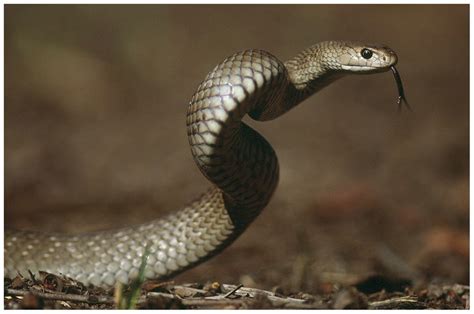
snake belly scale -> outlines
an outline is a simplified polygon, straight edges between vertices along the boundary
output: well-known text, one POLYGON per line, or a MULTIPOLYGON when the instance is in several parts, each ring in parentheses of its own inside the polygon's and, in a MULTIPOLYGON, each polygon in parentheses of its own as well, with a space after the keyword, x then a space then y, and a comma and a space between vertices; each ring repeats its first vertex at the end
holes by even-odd
POLYGON ((192 154, 199 169, 214 185, 206 193, 183 209, 162 218, 136 226, 107 231, 79 235, 49 234, 27 231, 6 230, 4 248, 5 266, 5 276, 14 277, 19 272, 25 275, 29 270, 33 272, 42 271, 65 275, 87 284, 111 288, 116 282, 127 283, 137 276, 142 257, 148 245, 149 255, 144 276, 148 279, 169 278, 201 262, 218 253, 236 239, 258 215, 270 200, 277 186, 279 170, 277 157, 271 145, 258 133, 241 121, 246 114, 257 121, 271 120, 283 114, 322 88, 346 74, 367 74, 387 71, 397 63, 397 56, 389 47, 345 41, 325 41, 317 44, 303 51, 294 58, 284 63, 271 54, 261 50, 245 50, 227 58, 213 69, 199 86, 187 108, 187 132, 192 154))

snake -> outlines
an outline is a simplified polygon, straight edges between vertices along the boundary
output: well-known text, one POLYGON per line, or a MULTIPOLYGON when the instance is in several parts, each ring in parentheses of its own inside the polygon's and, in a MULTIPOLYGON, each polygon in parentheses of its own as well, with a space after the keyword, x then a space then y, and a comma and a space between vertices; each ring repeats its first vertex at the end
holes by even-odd
POLYGON ((268 204, 276 189, 279 179, 279 166, 276 153, 268 141, 261 135, 241 120, 247 115, 256 121, 265 121, 277 118, 326 86, 349 74, 372 74, 392 70, 398 87, 398 105, 407 104, 400 76, 395 67, 398 60, 396 53, 385 45, 364 43, 352 41, 324 41, 311 46, 284 63, 265 50, 249 49, 233 54, 214 67, 200 84, 188 104, 186 118, 187 134, 193 158, 200 171, 213 185, 206 192, 183 208, 166 216, 137 225, 83 234, 44 233, 36 231, 5 230, 4 247, 4 276, 12 278, 19 275, 35 274, 41 271, 63 275, 88 285, 103 287, 112 287, 118 283, 128 284, 140 275, 147 279, 160 280, 170 278, 215 256, 237 239, 268 204), (146 267, 140 269, 145 259, 146 267))

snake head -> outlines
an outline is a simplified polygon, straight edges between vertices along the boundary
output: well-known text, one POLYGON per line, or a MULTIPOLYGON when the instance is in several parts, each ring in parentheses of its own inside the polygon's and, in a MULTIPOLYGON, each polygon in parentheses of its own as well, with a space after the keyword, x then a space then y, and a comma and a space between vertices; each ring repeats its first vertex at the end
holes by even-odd
POLYGON ((387 46, 374 44, 367 44, 356 42, 351 42, 343 41, 341 42, 332 42, 339 48, 335 51, 339 52, 336 57, 335 67, 340 71, 356 74, 367 74, 387 71, 397 63, 398 59, 396 53, 387 46))
POLYGON ((336 72, 340 71, 358 74, 367 74, 387 71, 392 70, 397 86, 399 95, 397 102, 400 111, 402 104, 405 104, 407 108, 411 110, 405 96, 404 90, 400 75, 395 66, 398 60, 398 58, 394 51, 387 46, 381 45, 366 44, 354 42, 335 42, 335 44, 339 46, 340 53, 337 58, 340 68, 336 72))
POLYGON ((297 90, 302 91, 303 97, 307 97, 338 79, 348 74, 368 74, 384 72, 392 69, 398 90, 398 98, 397 103, 400 107, 403 103, 408 107, 400 75, 394 66, 397 64, 398 58, 394 51, 385 45, 369 44, 351 41, 326 41, 317 44, 303 51, 299 55, 285 63, 288 70, 290 81, 297 90))

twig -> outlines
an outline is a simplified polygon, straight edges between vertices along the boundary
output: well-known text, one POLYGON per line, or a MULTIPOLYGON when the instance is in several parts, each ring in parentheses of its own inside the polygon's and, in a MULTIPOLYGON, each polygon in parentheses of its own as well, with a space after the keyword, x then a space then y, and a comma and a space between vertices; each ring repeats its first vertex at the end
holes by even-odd
MULTIPOLYGON (((272 292, 255 288, 243 287, 242 287, 237 290, 234 293, 241 296, 254 298, 259 294, 267 296, 271 301, 285 301, 299 303, 305 303, 308 301, 307 300, 288 297, 282 297, 274 296, 276 295, 272 292)), ((223 284, 222 286, 224 290, 234 290, 237 286, 233 285, 223 284)))
POLYGON ((227 298, 229 297, 236 292, 238 292, 236 291, 243 287, 243 284, 239 284, 239 285, 235 287, 235 288, 228 292, 223 296, 223 298, 227 298))
MULTIPOLYGON (((28 272, 32 281, 35 282, 36 282, 36 279, 34 274, 28 269, 28 272)), ((21 274, 20 275, 19 273, 20 277, 22 277, 21 274)))
MULTIPOLYGON (((321 308, 321 305, 317 303, 308 303, 308 300, 275 296, 273 292, 252 288, 243 287, 243 285, 232 285, 222 284, 222 290, 226 293, 222 295, 203 297, 181 298, 173 294, 158 292, 151 292, 147 293, 147 297, 163 297, 169 299, 179 300, 184 306, 210 307, 225 306, 243 306, 255 301, 259 296, 263 296, 266 298, 275 306, 286 308, 299 308, 303 309, 310 308, 312 309, 321 308), (232 295, 237 295, 242 298, 237 299, 228 299, 232 295)), ((184 286, 175 286, 175 288, 182 288, 197 292, 205 292, 204 290, 192 288, 184 286)), ((139 303, 145 302, 147 298, 141 298, 139 303)))
MULTIPOLYGON (((257 294, 253 291, 253 296, 247 295, 238 299, 230 299, 226 298, 222 295, 199 298, 180 298, 177 296, 172 294, 159 292, 148 292, 147 297, 161 297, 173 300, 179 300, 184 306, 191 307, 205 307, 203 308, 217 307, 221 308, 227 306, 240 307, 249 306, 256 301, 255 297, 257 294)), ((316 309, 323 308, 320 304, 307 304, 303 303, 305 300, 272 296, 270 291, 264 291, 267 293, 262 293, 259 295, 265 295, 272 304, 279 307, 286 308, 309 309, 316 309)), ((138 304, 146 302, 146 297, 145 296, 139 300, 138 304)), ((243 287, 236 289, 237 285, 231 290, 235 293, 243 287)), ((254 290, 258 290, 260 289, 247 288, 254 290)))
POLYGON ((148 292, 145 297, 143 297, 139 300, 144 301, 146 300, 146 297, 162 297, 172 299, 182 299, 176 295, 168 293, 158 292, 148 292))
POLYGON ((213 307, 234 306, 241 306, 248 303, 249 301, 250 300, 233 299, 229 299, 211 300, 206 298, 204 299, 192 298, 194 299, 185 299, 181 300, 182 304, 186 306, 196 306, 213 307))
POLYGON ((423 302, 418 301, 417 297, 406 296, 402 297, 398 297, 381 301, 369 302, 369 309, 422 309, 427 308, 427 304, 423 302))
POLYGON ((106 304, 114 304, 114 299, 110 297, 105 296, 83 295, 67 294, 55 293, 45 293, 37 291, 31 290, 27 291, 23 290, 11 289, 5 289, 5 294, 13 296, 24 296, 28 294, 31 294, 38 297, 49 300, 73 301, 86 303, 93 304, 101 303, 106 304))
POLYGON ((195 293, 206 294, 207 292, 206 290, 200 289, 195 288, 183 285, 174 285, 173 288, 175 292, 180 289, 184 291, 190 292, 191 293, 195 293))

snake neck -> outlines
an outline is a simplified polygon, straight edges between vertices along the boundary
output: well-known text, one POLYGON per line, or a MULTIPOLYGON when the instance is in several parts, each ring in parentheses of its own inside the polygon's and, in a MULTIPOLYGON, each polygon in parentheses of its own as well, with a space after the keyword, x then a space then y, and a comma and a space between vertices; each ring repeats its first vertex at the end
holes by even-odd
POLYGON ((290 110, 315 93, 339 79, 348 74, 348 72, 344 71, 336 60, 338 55, 347 48, 339 41, 325 41, 309 47, 293 58, 284 62, 285 73, 286 77, 285 83, 281 87, 283 96, 280 101, 263 103, 251 112, 249 114, 253 119, 261 121, 271 120, 276 118, 290 110))
POLYGON ((304 50, 293 58, 285 62, 285 66, 287 69, 290 82, 290 89, 295 89, 287 94, 289 95, 296 94, 294 101, 288 101, 289 105, 295 106, 305 99, 337 80, 352 72, 344 70, 340 60, 346 60, 351 56, 348 50, 352 50, 348 42, 336 41, 325 41, 312 46, 304 50))
POLYGON ((268 203, 277 186, 279 169, 276 155, 271 146, 262 136, 240 120, 247 114, 255 120, 271 120, 283 114, 317 91, 340 77, 335 69, 331 68, 331 56, 330 52, 333 47, 326 42, 309 48, 296 57, 284 63, 265 51, 249 50, 238 53, 226 59, 212 70, 198 88, 188 107, 187 120, 188 136, 194 160, 203 174, 212 182, 223 191, 226 207, 235 225, 247 225, 249 221, 253 220, 268 203))

